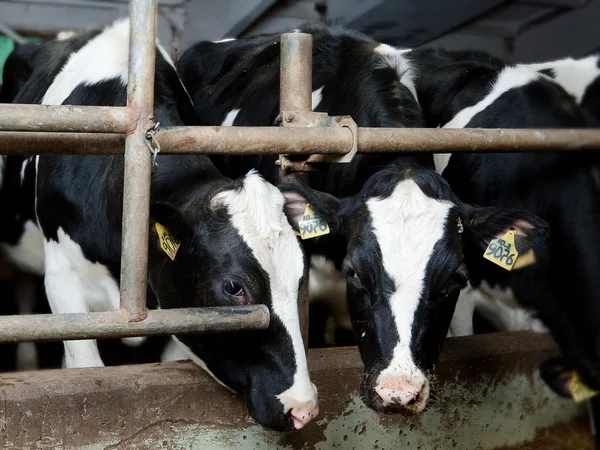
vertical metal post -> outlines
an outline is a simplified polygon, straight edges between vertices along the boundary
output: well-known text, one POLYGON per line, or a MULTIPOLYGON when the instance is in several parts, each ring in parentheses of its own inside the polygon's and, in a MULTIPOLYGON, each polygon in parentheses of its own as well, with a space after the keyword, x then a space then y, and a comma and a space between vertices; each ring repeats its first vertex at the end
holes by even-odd
MULTIPOLYGON (((312 112, 312 35, 303 33, 287 33, 281 35, 280 76, 280 111, 283 115, 282 122, 284 126, 294 120, 293 114, 286 115, 285 111, 304 112, 312 112)), ((299 291, 298 306, 301 330, 306 348, 308 344, 309 311, 308 290, 308 282, 310 261, 307 261, 307 266, 305 271, 304 282, 299 291)), ((280 181, 287 181, 297 181, 301 180, 308 185, 308 178, 289 175, 282 163, 280 175, 280 181)))
POLYGON ((146 303, 147 281, 149 204, 151 169, 151 154, 146 144, 145 131, 151 128, 153 123, 156 19, 156 0, 130 0, 130 31, 129 74, 127 92, 128 117, 131 125, 126 141, 124 168, 123 223, 121 268, 121 309, 128 313, 130 322, 142 320, 147 316, 146 303))

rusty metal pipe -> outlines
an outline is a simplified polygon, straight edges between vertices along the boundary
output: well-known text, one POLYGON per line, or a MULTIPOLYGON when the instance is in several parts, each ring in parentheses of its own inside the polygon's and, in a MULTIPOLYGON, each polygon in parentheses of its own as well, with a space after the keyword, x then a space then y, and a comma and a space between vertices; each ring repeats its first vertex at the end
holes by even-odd
MULTIPOLYGON (((591 129, 430 129, 358 128, 359 153, 416 151, 421 152, 522 152, 547 151, 600 150, 600 130, 591 129)), ((296 154, 344 154, 352 143, 351 130, 344 128, 222 127, 177 127, 161 130, 157 136, 161 146, 161 154, 278 154, 283 153, 296 154)), ((123 154, 123 137, 117 134, 101 133, 0 132, 0 154, 67 154, 89 152, 96 154, 123 154), (91 142, 84 142, 89 138, 91 142)))
POLYGON ((0 131, 49 132, 94 132, 123 133, 128 130, 127 109, 122 107, 76 106, 59 106, 12 104, 0 104, 0 131))
POLYGON ((349 130, 341 128, 333 129, 316 129, 269 127, 183 127, 179 128, 162 129, 157 136, 161 146, 161 153, 247 154, 314 153, 344 153, 350 148, 351 134, 349 130))
POLYGON ((130 0, 130 42, 127 96, 128 112, 132 120, 131 127, 135 131, 126 138, 124 172, 123 205, 123 225, 120 285, 121 291, 121 299, 120 308, 128 313, 132 322, 144 319, 147 313, 146 309, 148 248, 148 236, 151 166, 151 154, 148 148, 145 133, 153 124, 156 20, 156 0, 130 0))
MULTIPOLYGON (((358 153, 417 152, 518 152, 543 151, 600 150, 600 129, 438 129, 416 128, 361 128, 357 131, 358 153)), ((347 153, 352 143, 352 133, 346 128, 223 127, 181 127, 162 130, 158 135, 162 153, 251 154, 295 153, 300 154, 322 153, 324 154, 347 153)))
POLYGON ((86 339, 182 334, 224 332, 245 329, 260 330, 269 327, 269 311, 265 305, 252 305, 254 306, 214 307, 171 309, 153 310, 149 311, 144 321, 128 322, 129 316, 119 311, 65 314, 15 315, 0 316, 0 342, 73 340, 86 339))
POLYGON ((280 66, 280 111, 311 111, 312 107, 312 35, 304 33, 286 33, 281 35, 280 66))
MULTIPOLYGON (((304 33, 287 33, 281 35, 280 62, 280 113, 282 117, 282 123, 283 129, 294 120, 293 113, 288 111, 293 111, 299 113, 307 113, 312 111, 312 35, 304 33)), ((298 300, 299 323, 305 347, 308 350, 309 307, 308 290, 310 261, 306 260, 303 283, 299 290, 298 300)), ((280 156, 280 181, 296 181, 308 185, 309 181, 307 173, 293 174, 289 173, 283 159, 280 156)), ((343 147, 341 151, 346 151, 351 147, 343 147)), ((349 130, 343 130, 348 135, 349 130)), ((306 131, 302 127, 301 132, 306 131)))
POLYGON ((357 140, 359 151, 364 153, 379 152, 413 151, 422 152, 499 152, 548 151, 591 150, 600 150, 600 129, 443 129, 417 129, 359 128, 357 140))
POLYGON ((111 154, 123 154, 125 146, 125 136, 121 134, 109 133, 72 133, 50 132, 22 132, 0 131, 0 154, 34 155, 39 154, 94 154, 102 155, 111 154))

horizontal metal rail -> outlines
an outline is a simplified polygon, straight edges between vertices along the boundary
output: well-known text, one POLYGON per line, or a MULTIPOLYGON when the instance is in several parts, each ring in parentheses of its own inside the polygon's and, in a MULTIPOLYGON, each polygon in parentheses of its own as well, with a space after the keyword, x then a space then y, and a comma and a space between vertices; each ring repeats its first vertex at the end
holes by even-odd
POLYGON ((18 315, 0 316, 0 342, 71 340, 181 334, 223 332, 239 330, 257 330, 266 329, 269 325, 269 311, 265 305, 254 305, 252 306, 191 308, 150 310, 144 320, 136 322, 129 322, 129 315, 120 311, 62 314, 18 315))
POLYGON ((12 104, 0 104, 0 131, 61 132, 92 132, 125 133, 129 132, 128 108, 122 107, 78 106, 59 106, 12 104))
MULTIPOLYGON (((358 128, 357 135, 359 153, 397 152, 498 152, 600 150, 600 130, 594 129, 433 129, 411 128, 358 128)), ((346 154, 352 145, 352 132, 346 128, 294 128, 272 127, 182 127, 162 129, 157 135, 162 154, 295 154, 346 154)), ((85 152, 89 154, 124 154, 124 137, 118 134, 104 133, 56 133, 34 132, 21 133, 0 131, 0 154, 72 154, 85 152)))
POLYGON ((59 154, 63 155, 72 154, 92 155, 97 154, 123 154, 125 149, 125 138, 124 134, 108 133, 28 132, 6 131, 0 131, 0 154, 36 155, 41 154, 59 154))

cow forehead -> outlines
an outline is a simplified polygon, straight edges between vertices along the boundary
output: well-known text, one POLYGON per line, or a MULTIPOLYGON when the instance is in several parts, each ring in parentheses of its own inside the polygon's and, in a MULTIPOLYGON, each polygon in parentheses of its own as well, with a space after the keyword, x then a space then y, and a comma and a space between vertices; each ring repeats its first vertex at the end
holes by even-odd
POLYGON ((284 213, 284 197, 276 187, 266 181, 256 172, 252 171, 244 178, 242 187, 223 191, 215 196, 212 204, 222 204, 226 206, 231 219, 231 223, 243 240, 249 247, 256 259, 269 276, 271 287, 275 287, 278 292, 282 289, 288 294, 298 290, 298 281, 302 277, 304 269, 304 259, 302 250, 293 230, 284 213))
MULTIPOLYGON (((272 304, 272 312, 281 322, 291 339, 295 360, 296 370, 292 386, 284 394, 297 398, 313 398, 315 394, 314 388, 310 380, 300 328, 297 304, 299 286, 299 282, 304 272, 304 256, 297 238, 283 211, 284 198, 280 191, 252 170, 244 179, 242 188, 223 191, 214 198, 213 202, 222 203, 226 206, 231 217, 231 222, 250 249, 256 259, 268 275, 272 304)), ((287 403, 282 400, 285 408, 289 409, 287 403)))
POLYGON ((410 346, 413 319, 423 292, 428 263, 433 254, 436 243, 444 237, 449 212, 454 205, 448 201, 436 199, 426 196, 414 180, 408 179, 399 182, 389 197, 383 198, 371 198, 366 202, 371 219, 372 229, 381 250, 383 268, 393 283, 393 292, 388 300, 398 332, 400 343, 404 346, 410 346))

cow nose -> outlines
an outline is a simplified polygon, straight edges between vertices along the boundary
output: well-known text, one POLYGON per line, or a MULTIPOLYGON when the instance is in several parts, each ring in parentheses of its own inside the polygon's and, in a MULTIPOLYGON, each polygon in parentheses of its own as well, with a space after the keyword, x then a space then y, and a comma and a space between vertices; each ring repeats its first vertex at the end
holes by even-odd
POLYGON ((290 410, 290 413, 295 429, 301 429, 317 416, 319 412, 319 408, 317 403, 313 401, 309 401, 290 410))
POLYGON ((374 388, 376 392, 383 402, 383 405, 387 407, 399 406, 408 411, 418 413, 424 409, 427 403, 429 395, 429 384, 427 380, 421 381, 416 381, 403 379, 399 379, 381 383, 374 388))

